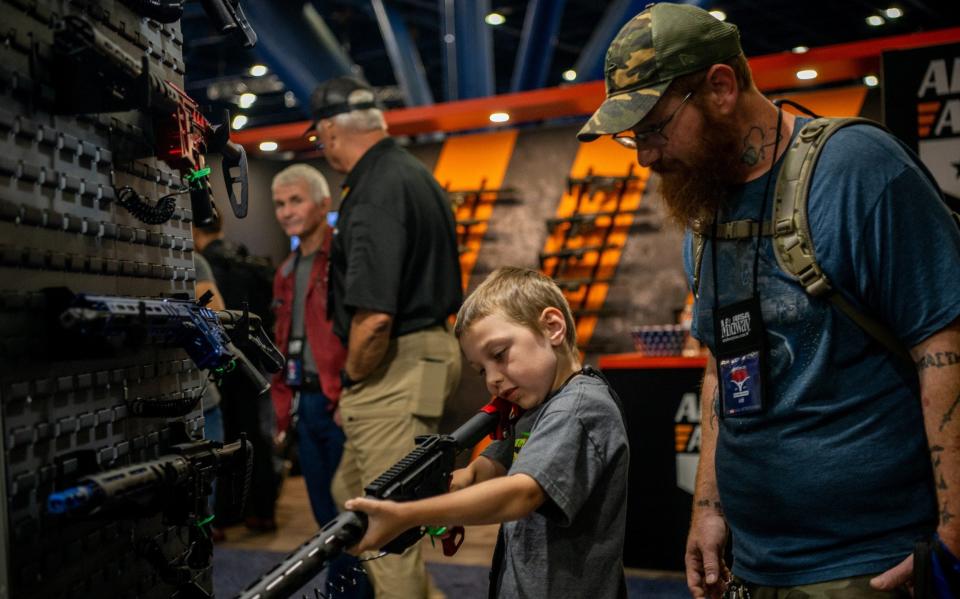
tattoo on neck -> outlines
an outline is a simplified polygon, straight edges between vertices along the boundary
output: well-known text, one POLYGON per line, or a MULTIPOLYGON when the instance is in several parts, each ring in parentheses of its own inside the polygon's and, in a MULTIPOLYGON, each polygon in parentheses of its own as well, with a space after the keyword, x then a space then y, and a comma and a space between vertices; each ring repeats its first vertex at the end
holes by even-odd
POLYGON ((754 166, 766 159, 766 148, 773 146, 775 142, 767 142, 767 134, 762 127, 753 124, 748 131, 742 142, 743 151, 741 157, 741 161, 750 166, 754 166))
POLYGON ((921 372, 929 368, 935 368, 939 369, 954 366, 960 365, 960 353, 949 351, 945 352, 927 353, 915 362, 917 370, 921 372))

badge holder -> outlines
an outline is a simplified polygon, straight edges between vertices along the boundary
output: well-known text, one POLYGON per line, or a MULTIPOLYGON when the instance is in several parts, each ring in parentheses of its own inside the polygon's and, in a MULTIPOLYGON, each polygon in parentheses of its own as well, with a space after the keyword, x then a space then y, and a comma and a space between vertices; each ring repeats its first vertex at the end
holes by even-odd
POLYGON ((303 339, 294 338, 289 341, 284 373, 284 381, 287 386, 296 389, 300 387, 303 383, 303 339))
POLYGON ((720 407, 722 416, 742 417, 761 413, 765 407, 766 379, 766 358, 765 335, 758 297, 715 309, 716 357, 720 395, 720 407))

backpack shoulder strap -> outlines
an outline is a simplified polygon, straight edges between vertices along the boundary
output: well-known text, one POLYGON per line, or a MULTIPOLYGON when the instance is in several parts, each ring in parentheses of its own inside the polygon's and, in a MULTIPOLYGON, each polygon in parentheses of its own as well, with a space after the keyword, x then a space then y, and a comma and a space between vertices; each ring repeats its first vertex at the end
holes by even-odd
POLYGON ((909 354, 889 328, 880 322, 857 309, 832 288, 830 281, 817 262, 807 216, 807 204, 814 168, 827 141, 837 130, 850 125, 865 124, 885 129, 881 124, 867 119, 851 117, 847 118, 817 118, 805 124, 787 150, 776 184, 773 205, 773 250, 780 268, 795 278, 810 296, 824 297, 895 355, 912 364, 909 354))

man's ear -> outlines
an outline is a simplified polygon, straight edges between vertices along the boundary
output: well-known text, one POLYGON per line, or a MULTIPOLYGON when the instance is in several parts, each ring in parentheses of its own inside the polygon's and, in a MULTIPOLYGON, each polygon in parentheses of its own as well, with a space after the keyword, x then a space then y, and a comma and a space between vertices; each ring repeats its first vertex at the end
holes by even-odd
POLYGON ((562 344, 565 339, 567 326, 562 311, 554 307, 548 307, 541 312, 540 319, 541 327, 546 337, 552 346, 556 347, 562 344))
POLYGON ((731 114, 734 110, 741 92, 736 75, 732 67, 725 64, 716 64, 708 69, 703 85, 707 106, 717 114, 725 116, 731 114))

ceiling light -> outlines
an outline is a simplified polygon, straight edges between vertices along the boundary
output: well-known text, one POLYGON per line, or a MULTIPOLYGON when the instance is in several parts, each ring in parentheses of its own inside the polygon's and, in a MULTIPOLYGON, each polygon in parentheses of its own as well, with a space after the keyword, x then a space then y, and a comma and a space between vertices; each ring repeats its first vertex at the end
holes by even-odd
POLYGON ((903 12, 900 8, 894 7, 890 7, 884 11, 884 15, 889 19, 897 19, 903 16, 903 12))
POLYGON ((708 13, 720 21, 725 21, 727 17, 726 13, 721 10, 713 10, 708 13))
POLYGON ((577 72, 573 69, 569 69, 564 71, 562 75, 563 79, 567 81, 572 81, 576 80, 577 76, 577 72))
POLYGON ((489 115, 489 119, 491 122, 498 123, 503 123, 509 121, 510 117, 508 113, 504 112, 495 112, 489 115))
POLYGON ((273 141, 264 141, 259 144, 259 149, 264 152, 272 152, 277 150, 278 146, 277 142, 273 141))
POLYGON ((502 14, 495 12, 491 12, 485 16, 485 22, 489 25, 494 26, 498 26, 504 24, 506 19, 502 14))
POLYGON ((863 78, 863 82, 866 86, 871 87, 875 87, 879 85, 879 80, 877 76, 873 75, 868 75, 863 78))
POLYGON ((256 94, 247 92, 240 95, 239 100, 239 106, 242 108, 248 108, 253 105, 257 98, 256 94))
POLYGON ((254 77, 260 77, 266 74, 268 70, 266 66, 261 64, 258 64, 251 66, 249 70, 249 74, 254 77))
POLYGON ((246 125, 248 121, 248 117, 242 114, 238 114, 232 119, 231 126, 234 130, 238 130, 242 128, 246 125))
POLYGON ((802 46, 797 46, 793 48, 792 48, 791 52, 795 54, 801 54, 805 53, 809 51, 809 47, 800 45, 802 46))
POLYGON ((882 26, 885 22, 882 16, 876 15, 870 15, 865 19, 867 24, 874 27, 882 26))
POLYGON ((810 80, 815 79, 818 75, 817 71, 813 69, 805 69, 796 72, 796 78, 802 80, 810 80))

